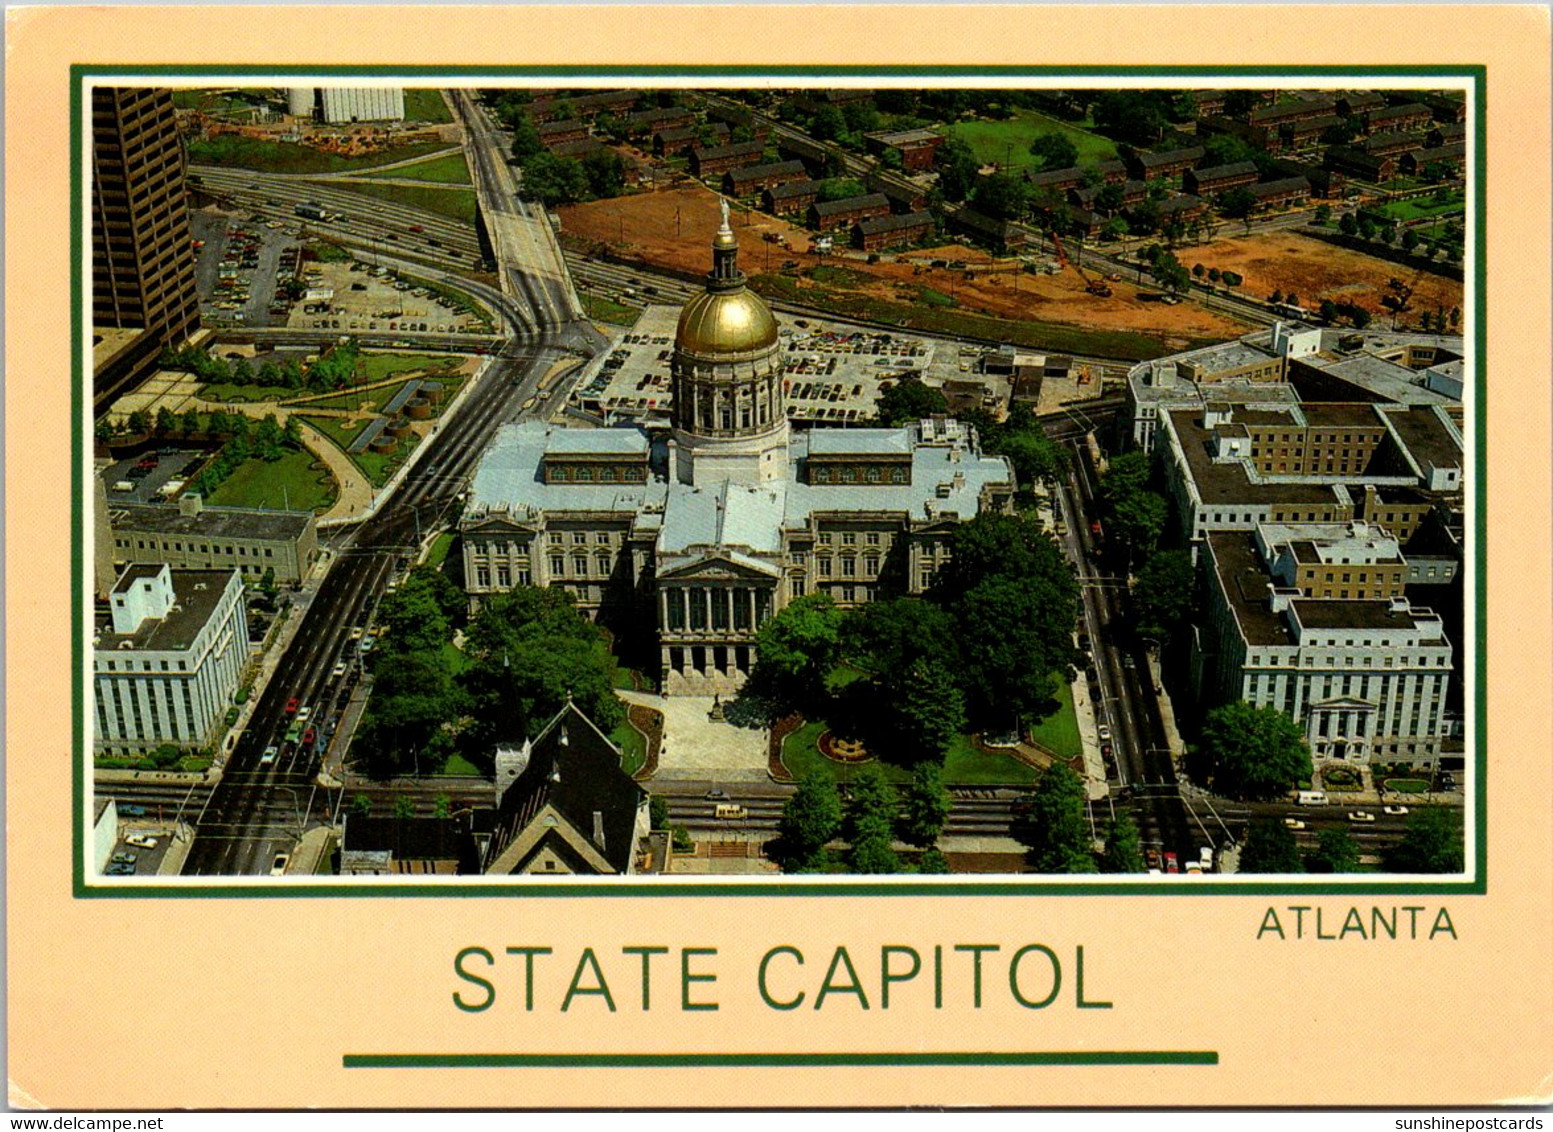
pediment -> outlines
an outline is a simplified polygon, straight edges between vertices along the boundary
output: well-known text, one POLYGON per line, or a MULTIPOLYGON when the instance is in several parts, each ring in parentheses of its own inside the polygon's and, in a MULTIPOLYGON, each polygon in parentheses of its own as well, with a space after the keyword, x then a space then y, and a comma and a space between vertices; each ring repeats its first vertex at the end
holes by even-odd
POLYGON ((1378 710, 1378 704, 1350 697, 1339 697, 1317 702, 1313 702, 1311 706, 1313 710, 1378 710))
POLYGON ((530 535, 535 534, 535 528, 532 524, 516 521, 509 517, 501 515, 492 515, 484 518, 464 521, 461 525, 462 532, 466 534, 514 534, 518 533, 530 535))
POLYGON ((780 566, 741 555, 736 559, 724 553, 709 553, 704 555, 683 557, 659 564, 657 574, 658 582, 729 581, 759 581, 768 582, 780 576, 780 566))

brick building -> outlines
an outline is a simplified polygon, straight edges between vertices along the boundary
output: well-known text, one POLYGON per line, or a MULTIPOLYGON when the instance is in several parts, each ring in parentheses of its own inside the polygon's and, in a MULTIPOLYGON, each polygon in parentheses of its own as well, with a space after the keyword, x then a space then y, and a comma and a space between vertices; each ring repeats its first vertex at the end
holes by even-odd
POLYGON ((856 247, 869 251, 897 247, 921 241, 932 233, 936 227, 933 215, 929 211, 909 214, 889 214, 858 222, 853 228, 853 242, 856 247))
POLYGON ((807 215, 808 226, 819 231, 827 231, 850 226, 860 221, 888 215, 891 210, 888 198, 879 192, 860 196, 825 202, 817 202, 810 206, 807 215))

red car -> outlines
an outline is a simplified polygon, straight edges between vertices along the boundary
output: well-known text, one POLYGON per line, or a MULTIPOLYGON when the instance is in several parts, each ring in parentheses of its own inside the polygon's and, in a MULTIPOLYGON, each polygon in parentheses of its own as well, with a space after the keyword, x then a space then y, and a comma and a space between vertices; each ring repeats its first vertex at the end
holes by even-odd
POLYGON ((424 226, 419 224, 410 225, 408 230, 413 233, 420 233, 424 232, 424 226))
POLYGON ((1172 874, 1179 873, 1178 859, 1176 853, 1172 851, 1167 851, 1163 854, 1165 863, 1165 871, 1172 874))
POLYGON ((316 733, 315 729, 310 727, 304 733, 302 739, 303 745, 309 747, 313 746, 316 740, 316 733))
POLYGON ((297 697, 293 697, 287 701, 285 709, 286 714, 293 715, 299 710, 300 702, 297 697))

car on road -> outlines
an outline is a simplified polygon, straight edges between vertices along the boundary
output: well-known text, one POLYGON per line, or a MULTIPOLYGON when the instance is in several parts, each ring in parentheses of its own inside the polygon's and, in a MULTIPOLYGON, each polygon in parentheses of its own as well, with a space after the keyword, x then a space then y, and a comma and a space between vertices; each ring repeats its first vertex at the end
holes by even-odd
POLYGON ((1100 724, 1097 733, 1101 742, 1109 742, 1112 738, 1112 734, 1110 726, 1106 724, 1100 724))
POLYGON ((300 723, 304 722, 311 716, 313 709, 311 705, 300 707, 296 713, 296 721, 300 723))
POLYGON ((141 817, 145 816, 147 812, 145 807, 140 805, 126 804, 120 803, 117 808, 118 812, 121 817, 141 817))
POLYGON ((270 876, 280 876, 285 873, 289 862, 289 854, 285 853, 275 854, 270 871, 270 876))
POLYGON ((287 702, 285 709, 285 713, 289 715, 295 715, 298 711, 301 703, 297 697, 292 697, 287 702))
POLYGON ((362 626, 357 625, 352 627, 349 637, 350 641, 357 641, 362 637, 364 630, 362 626))
POLYGON ((346 674, 348 666, 346 662, 342 660, 336 664, 332 671, 332 678, 337 679, 342 677, 346 674))
POLYGON ((124 838, 125 844, 139 848, 149 850, 154 849, 157 844, 157 839, 143 834, 130 834, 124 838))
POLYGON ((1392 816, 1403 816, 1409 814, 1409 807, 1398 805, 1388 805, 1383 808, 1384 814, 1392 816))
POLYGON ((1180 872, 1178 860, 1176 853, 1172 851, 1165 851, 1163 855, 1165 870, 1167 874, 1176 874, 1180 872))
POLYGON ((287 731, 285 737, 285 742, 294 744, 299 741, 303 729, 303 725, 299 723, 294 723, 287 731))
POLYGON ((274 743, 265 748, 261 756, 260 765, 267 765, 274 762, 278 754, 278 748, 274 743))
POLYGON ((1350 822, 1359 823, 1372 823, 1376 821, 1375 814, 1365 811, 1354 811, 1348 813, 1347 817, 1350 822))
POLYGON ((722 789, 715 788, 706 792, 704 796, 706 800, 725 800, 730 796, 722 789))
POLYGON ((302 737, 302 741, 305 746, 312 746, 316 742, 317 736, 316 728, 308 727, 302 737))
POLYGON ((1286 817, 1282 820, 1285 827, 1291 830, 1303 830, 1307 828, 1306 823, 1299 819, 1290 817, 1286 817))

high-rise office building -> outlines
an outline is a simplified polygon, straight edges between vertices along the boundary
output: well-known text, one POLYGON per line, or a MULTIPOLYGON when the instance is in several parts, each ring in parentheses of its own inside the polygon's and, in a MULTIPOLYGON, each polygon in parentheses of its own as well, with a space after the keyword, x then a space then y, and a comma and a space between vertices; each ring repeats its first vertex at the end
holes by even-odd
POLYGON ((92 237, 94 368, 94 405, 100 408, 146 375, 165 346, 180 344, 200 326, 190 227, 185 196, 185 164, 170 90, 142 88, 95 88, 92 93, 92 237))

